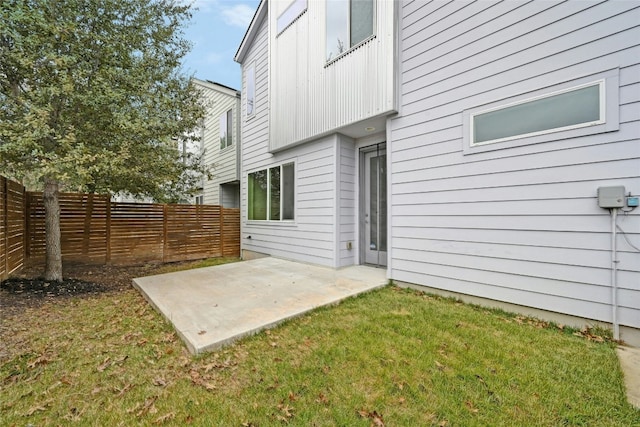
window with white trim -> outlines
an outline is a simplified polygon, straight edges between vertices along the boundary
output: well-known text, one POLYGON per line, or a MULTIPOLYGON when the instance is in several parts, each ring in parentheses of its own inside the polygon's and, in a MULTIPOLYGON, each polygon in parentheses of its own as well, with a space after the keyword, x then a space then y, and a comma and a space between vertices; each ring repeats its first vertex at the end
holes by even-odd
POLYGON ((471 145, 485 144, 553 132, 600 124, 605 122, 604 81, 600 81, 556 92, 546 95, 495 108, 485 111, 480 111, 471 115, 471 145))
POLYGON ((326 62, 331 61, 345 52, 372 36, 374 31, 374 10, 375 0, 326 0, 326 62))
POLYGON ((307 10, 307 6, 308 0, 293 0, 291 4, 285 10, 277 19, 276 26, 278 35, 281 33, 287 28, 300 16, 307 10))
POLYGON ((465 155, 585 136, 615 131, 620 128, 619 81, 619 69, 615 68, 546 87, 540 89, 464 110, 462 115, 463 127, 463 151, 465 155))
POLYGON ((233 110, 229 110, 220 116, 220 126, 219 130, 220 134, 220 149, 223 149, 232 145, 233 141, 233 110))
POLYGON ((295 201, 295 167, 294 163, 288 163, 256 171, 248 174, 248 220, 259 220, 282 221, 294 219, 295 201))
POLYGON ((246 91, 245 95, 246 103, 246 114, 248 117, 253 115, 255 111, 255 65, 253 62, 246 70, 246 91))

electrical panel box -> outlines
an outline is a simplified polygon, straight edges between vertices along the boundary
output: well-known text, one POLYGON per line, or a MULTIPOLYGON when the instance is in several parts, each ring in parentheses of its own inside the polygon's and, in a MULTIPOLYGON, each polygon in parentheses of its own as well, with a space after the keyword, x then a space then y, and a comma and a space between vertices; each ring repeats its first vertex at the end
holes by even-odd
POLYGON ((599 207, 604 208, 621 208, 625 206, 625 186, 613 186, 609 187, 598 187, 598 203, 599 207))

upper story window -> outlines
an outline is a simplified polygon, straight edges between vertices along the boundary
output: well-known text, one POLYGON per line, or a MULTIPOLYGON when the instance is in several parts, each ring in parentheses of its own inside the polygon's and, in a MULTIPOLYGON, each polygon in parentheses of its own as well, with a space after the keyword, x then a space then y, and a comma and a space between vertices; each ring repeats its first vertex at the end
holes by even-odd
POLYGON ((604 81, 599 81, 512 104, 499 107, 486 111, 480 111, 471 115, 471 145, 492 143, 557 131, 600 124, 605 122, 604 81))
POLYGON ((224 113, 220 117, 220 149, 223 149, 233 144, 233 110, 231 109, 224 113))
POLYGON ((373 35, 374 7, 374 0, 326 0, 326 60, 330 61, 334 59, 351 48, 373 35))
POLYGON ((255 64, 252 63, 246 70, 246 91, 245 95, 246 99, 246 116, 252 116, 255 111, 255 64))
POLYGON ((287 28, 303 13, 307 10, 307 6, 308 0, 293 0, 291 4, 287 8, 277 19, 277 34, 279 34, 287 28))

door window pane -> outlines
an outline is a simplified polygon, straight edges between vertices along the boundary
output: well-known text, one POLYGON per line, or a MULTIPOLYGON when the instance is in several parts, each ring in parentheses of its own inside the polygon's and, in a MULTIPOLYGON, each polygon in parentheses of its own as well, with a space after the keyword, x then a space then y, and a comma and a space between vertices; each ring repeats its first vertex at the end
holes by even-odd
POLYGON ((473 143, 481 143, 504 139, 529 135, 534 133, 552 130, 557 130, 582 124, 588 125, 603 120, 600 116, 600 95, 601 83, 534 100, 524 102, 473 116, 473 143))
POLYGON ((378 176, 379 182, 379 187, 378 196, 380 201, 379 205, 378 214, 379 231, 378 235, 379 241, 379 251, 387 251, 387 212, 386 205, 387 207, 386 168, 386 155, 381 155, 378 162, 379 170, 378 176))
POLYGON ((371 157, 370 160, 369 176, 370 182, 370 200, 369 204, 370 218, 370 250, 379 250, 378 240, 378 202, 379 204, 378 195, 378 157, 371 157))

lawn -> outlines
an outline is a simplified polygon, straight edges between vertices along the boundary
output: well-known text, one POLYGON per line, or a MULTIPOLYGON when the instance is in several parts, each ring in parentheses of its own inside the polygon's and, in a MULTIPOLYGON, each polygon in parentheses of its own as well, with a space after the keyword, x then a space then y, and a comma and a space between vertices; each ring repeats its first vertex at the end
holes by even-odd
POLYGON ((280 426, 423 426, 547 426, 640 426, 640 413, 626 402, 622 376, 612 343, 591 341, 575 331, 526 318, 389 286, 328 308, 323 308, 217 352, 197 357, 189 355, 169 324, 133 289, 49 303, 2 320, 23 351, 0 363, 0 424, 10 426, 79 425, 106 426, 127 425, 280 426))

